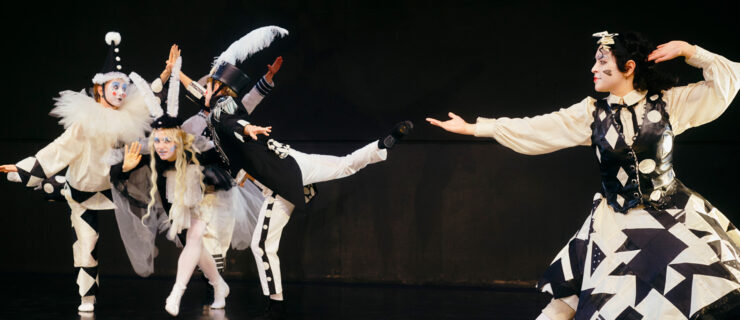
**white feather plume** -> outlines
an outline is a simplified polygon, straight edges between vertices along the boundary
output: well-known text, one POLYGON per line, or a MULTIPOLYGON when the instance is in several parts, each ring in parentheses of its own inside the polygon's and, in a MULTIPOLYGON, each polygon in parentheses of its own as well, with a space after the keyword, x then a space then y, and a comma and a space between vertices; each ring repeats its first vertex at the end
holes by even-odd
POLYGON ((179 101, 180 73, 181 68, 182 64, 182 57, 178 57, 172 69, 168 93, 167 104, 167 112, 170 117, 176 118, 178 113, 179 101))
POLYGON ((105 42, 109 45, 113 44, 117 46, 118 45, 119 45, 121 41, 121 37, 120 33, 113 31, 109 32, 105 35, 105 42))
POLYGON ((140 91, 144 98, 144 102, 148 109, 150 114, 154 119, 158 118, 163 115, 163 111, 161 107, 157 98, 155 97, 148 84, 141 76, 134 72, 132 72, 129 76, 138 91, 140 91))
POLYGON ((219 57, 214 60, 213 66, 217 66, 222 62, 227 62, 233 64, 243 61, 255 53, 270 45, 273 40, 278 36, 282 37, 288 35, 288 31, 287 30, 277 26, 266 26, 254 30, 249 33, 230 45, 228 49, 222 53, 219 57))

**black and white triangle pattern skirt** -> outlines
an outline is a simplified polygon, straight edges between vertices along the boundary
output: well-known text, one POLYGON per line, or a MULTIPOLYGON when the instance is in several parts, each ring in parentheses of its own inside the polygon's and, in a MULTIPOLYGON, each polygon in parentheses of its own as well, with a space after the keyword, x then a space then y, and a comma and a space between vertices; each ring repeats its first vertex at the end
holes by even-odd
POLYGON ((613 210, 601 194, 596 193, 591 213, 581 228, 551 263, 537 286, 540 290, 552 294, 555 299, 578 297, 575 319, 681 319, 698 318, 710 314, 721 318, 724 313, 740 305, 740 263, 739 259, 740 233, 722 213, 697 194, 692 194, 679 202, 674 209, 661 210, 634 208, 623 214, 613 210))

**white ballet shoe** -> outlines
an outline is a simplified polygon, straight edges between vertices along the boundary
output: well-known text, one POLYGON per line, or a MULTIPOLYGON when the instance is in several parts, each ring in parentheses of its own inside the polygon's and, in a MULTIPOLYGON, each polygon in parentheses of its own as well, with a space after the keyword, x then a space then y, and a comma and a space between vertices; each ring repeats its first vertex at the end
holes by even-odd
POLYGON ((86 296, 81 298, 81 303, 78 308, 78 311, 83 312, 94 312, 95 296, 86 296))
POLYGON ((170 315, 175 316, 179 315, 179 309, 181 298, 184 293, 185 289, 184 287, 181 288, 175 285, 166 300, 165 309, 170 315))
POLYGON ((230 291, 229 287, 222 277, 217 284, 212 284, 214 288, 214 302, 209 306, 213 309, 221 309, 225 308, 225 298, 229 295, 230 291))

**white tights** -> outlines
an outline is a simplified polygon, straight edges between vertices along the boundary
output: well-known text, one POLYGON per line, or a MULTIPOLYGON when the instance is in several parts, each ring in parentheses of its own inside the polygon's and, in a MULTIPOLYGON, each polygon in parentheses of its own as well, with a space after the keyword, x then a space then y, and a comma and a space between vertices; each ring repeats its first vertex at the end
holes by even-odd
POLYGON ((199 266, 203 273, 209 280, 213 284, 220 283, 222 280, 217 268, 213 257, 205 249, 203 245, 203 237, 207 224, 203 221, 192 217, 190 227, 187 231, 187 235, 186 244, 179 257, 175 285, 176 288, 185 288, 191 277, 196 265, 199 266))

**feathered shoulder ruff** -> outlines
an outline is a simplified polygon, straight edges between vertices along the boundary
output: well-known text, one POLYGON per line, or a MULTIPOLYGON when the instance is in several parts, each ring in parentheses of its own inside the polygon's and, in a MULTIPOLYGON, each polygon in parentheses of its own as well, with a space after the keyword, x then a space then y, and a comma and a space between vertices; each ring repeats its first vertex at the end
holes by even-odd
POLYGON ((106 108, 83 92, 66 91, 60 92, 60 96, 55 99, 55 107, 49 115, 60 118, 59 122, 66 129, 75 126, 80 127, 85 135, 92 138, 104 140, 110 143, 122 142, 127 143, 145 137, 147 131, 151 130, 150 125, 151 121, 144 97, 133 85, 130 92, 121 106, 116 110, 106 108))

